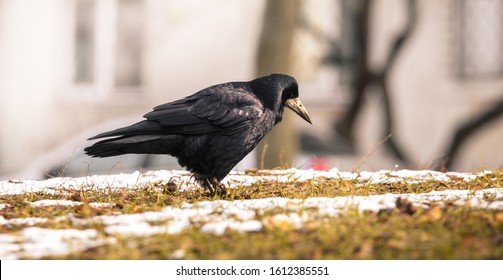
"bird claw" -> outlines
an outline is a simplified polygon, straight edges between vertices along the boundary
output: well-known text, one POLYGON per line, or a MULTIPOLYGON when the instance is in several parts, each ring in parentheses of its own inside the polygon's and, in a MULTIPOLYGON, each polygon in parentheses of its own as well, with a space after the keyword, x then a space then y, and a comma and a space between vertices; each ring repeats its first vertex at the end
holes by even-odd
POLYGON ((225 195, 227 194, 227 190, 223 184, 216 184, 216 186, 214 185, 209 185, 207 189, 209 190, 211 196, 218 195, 225 195))
POLYGON ((215 178, 211 179, 207 178, 209 179, 205 179, 202 183, 203 188, 209 191, 209 192, 211 196, 218 195, 226 195, 227 193, 227 191, 224 185, 225 184, 222 184, 216 179, 215 178))
POLYGON ((221 195, 225 195, 227 194, 227 190, 223 184, 218 184, 216 190, 216 194, 221 195))

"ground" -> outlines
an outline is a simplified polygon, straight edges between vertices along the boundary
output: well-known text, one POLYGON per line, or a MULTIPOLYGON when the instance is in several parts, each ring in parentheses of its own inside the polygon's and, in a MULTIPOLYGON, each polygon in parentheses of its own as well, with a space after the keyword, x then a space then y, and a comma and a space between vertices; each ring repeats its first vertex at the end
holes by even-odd
POLYGON ((186 171, 167 171, 73 178, 54 178, 42 181, 18 180, 0 181, 0 259, 296 259, 503 259, 503 204, 502 173, 498 171, 485 171, 470 173, 444 173, 431 171, 389 170, 374 172, 344 172, 334 169, 327 171, 289 169, 285 170, 251 170, 231 173, 223 182, 227 189, 227 194, 211 195, 199 188, 186 171))

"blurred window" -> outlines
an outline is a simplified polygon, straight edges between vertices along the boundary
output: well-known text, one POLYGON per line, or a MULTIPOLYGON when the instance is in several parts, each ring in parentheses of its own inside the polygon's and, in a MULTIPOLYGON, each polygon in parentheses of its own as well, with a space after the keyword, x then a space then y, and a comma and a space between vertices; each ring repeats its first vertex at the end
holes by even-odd
POLYGON ((75 30, 75 72, 74 81, 77 83, 92 83, 94 76, 94 58, 94 48, 95 20, 94 22, 95 14, 95 1, 77 1, 76 5, 75 30))
POLYGON ((457 34, 455 44, 457 51, 457 67, 459 76, 463 79, 484 78, 500 78, 503 74, 503 1, 497 0, 463 0, 455 2, 457 34))
POLYGON ((143 0, 75 0, 74 55, 74 71, 73 80, 74 84, 84 86, 91 86, 100 93, 105 94, 130 90, 137 91, 142 84, 142 51, 144 14, 143 9, 143 0))
POLYGON ((117 29, 116 70, 115 82, 116 86, 140 86, 141 82, 141 77, 140 72, 141 68, 142 42, 141 38, 142 30, 142 22, 143 18, 140 16, 142 13, 142 2, 139 0, 119 0, 118 4, 117 25, 117 29))

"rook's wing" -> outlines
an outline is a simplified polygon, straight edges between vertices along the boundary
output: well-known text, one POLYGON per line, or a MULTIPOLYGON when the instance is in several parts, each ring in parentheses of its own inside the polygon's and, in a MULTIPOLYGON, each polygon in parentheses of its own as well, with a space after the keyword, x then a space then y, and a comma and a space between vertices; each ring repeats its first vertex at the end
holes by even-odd
POLYGON ((262 104, 255 95, 251 94, 244 84, 233 84, 229 83, 210 87, 183 99, 157 106, 153 111, 148 113, 144 116, 146 120, 129 126, 100 134, 89 139, 92 139, 115 136, 174 134, 193 135, 199 135, 219 132, 226 135, 231 135, 245 130, 250 127, 252 120, 260 116, 263 112, 264 108, 262 104))
POLYGON ((157 121, 165 128, 166 132, 176 134, 187 134, 194 135, 220 132, 226 135, 231 135, 249 128, 252 120, 260 116, 263 112, 264 108, 261 102, 242 85, 228 84, 223 84, 208 88, 182 100, 165 104, 155 107, 153 111, 143 116, 151 121, 157 121))

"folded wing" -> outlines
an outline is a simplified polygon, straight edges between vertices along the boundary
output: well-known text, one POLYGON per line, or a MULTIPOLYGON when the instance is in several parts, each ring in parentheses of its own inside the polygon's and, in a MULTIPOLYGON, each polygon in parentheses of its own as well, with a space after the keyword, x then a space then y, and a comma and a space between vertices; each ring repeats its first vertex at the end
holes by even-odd
POLYGON ((232 135, 246 130, 251 126, 252 120, 259 117, 263 114, 264 108, 262 104, 255 95, 251 94, 246 90, 245 85, 233 84, 224 84, 211 87, 183 99, 157 106, 150 112, 145 115, 146 120, 137 123, 130 126, 99 134, 89 139, 119 136, 148 135, 199 135, 217 133, 224 135, 232 135))

